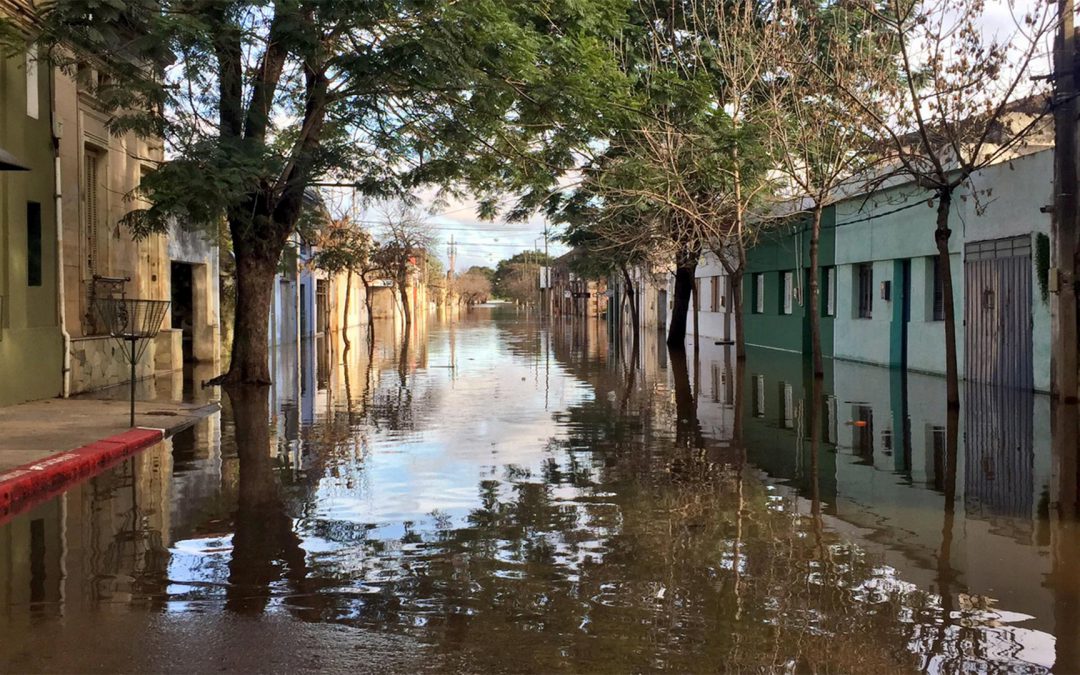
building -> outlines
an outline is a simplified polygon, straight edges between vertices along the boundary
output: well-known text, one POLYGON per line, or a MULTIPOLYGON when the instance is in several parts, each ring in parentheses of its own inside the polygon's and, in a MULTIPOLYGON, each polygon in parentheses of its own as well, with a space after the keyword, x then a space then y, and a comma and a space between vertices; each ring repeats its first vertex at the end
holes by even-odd
POLYGON ((587 279, 574 271, 574 262, 585 254, 582 249, 575 249, 553 260, 550 267, 551 283, 550 291, 553 316, 604 317, 608 309, 608 281, 604 279, 587 279))
MULTIPOLYGON (((0 405, 92 391, 127 382, 131 371, 122 346, 108 335, 97 309, 97 300, 112 297, 171 300, 174 306, 137 367, 139 379, 192 362, 215 363, 220 357, 220 320, 217 248, 213 241, 174 226, 170 231, 135 241, 119 222, 134 207, 130 201, 145 174, 154 171, 163 158, 162 142, 130 132, 116 136, 108 127, 110 115, 94 94, 108 76, 106 63, 89 58, 72 70, 59 68, 39 58, 34 45, 23 54, 3 60, 0 70, 0 145, 14 170, 0 173, 0 363, 0 405)), ((31 21, 35 10, 28 1, 0 1, 0 14, 18 23, 31 21)))
MULTIPOLYGON (((1051 217, 1041 209, 1052 202, 1053 150, 1042 150, 985 168, 954 194, 950 243, 952 278, 956 306, 958 363, 961 376, 970 381, 1048 391, 1050 380, 1050 317, 1047 276, 1051 217)), ((820 249, 823 351, 826 357, 937 375, 945 374, 943 286, 937 272, 936 215, 928 192, 909 183, 895 183, 872 193, 850 196, 825 210, 820 249)), ((809 331, 805 306, 808 266, 808 233, 805 225, 793 224, 767 235, 749 253, 744 289, 747 344, 769 349, 809 353, 809 331)))
MULTIPOLYGON (((50 69, 39 64, 36 52, 32 47, 23 54, 7 57, 0 55, 0 406, 61 395, 63 387, 64 343, 58 300, 60 278, 57 272, 58 230, 57 191, 54 177, 57 167, 51 118, 50 69)), ((0 1, 0 16, 17 22, 30 20, 33 11, 29 2, 0 1)))

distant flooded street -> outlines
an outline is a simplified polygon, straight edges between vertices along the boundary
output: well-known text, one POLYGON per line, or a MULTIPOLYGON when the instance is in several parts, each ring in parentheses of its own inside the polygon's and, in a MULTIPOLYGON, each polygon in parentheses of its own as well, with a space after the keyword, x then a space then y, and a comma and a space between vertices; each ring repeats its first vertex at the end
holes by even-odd
POLYGON ((1059 479, 1075 459, 1077 439, 1053 438, 1050 400, 1031 392, 968 386, 955 439, 948 432, 944 385, 936 378, 832 360, 817 392, 798 354, 752 351, 742 373, 727 346, 703 346, 699 357, 668 352, 660 334, 642 334, 639 344, 612 336, 603 320, 547 321, 507 305, 482 306, 451 321, 433 318, 404 336, 391 324, 380 325, 373 344, 359 331, 347 351, 321 338, 273 355, 274 388, 222 397, 223 412, 0 526, 0 664, 11 671, 283 670, 609 672, 755 670, 855 672, 1080 671, 1080 531, 1049 506, 1072 487, 1059 479))

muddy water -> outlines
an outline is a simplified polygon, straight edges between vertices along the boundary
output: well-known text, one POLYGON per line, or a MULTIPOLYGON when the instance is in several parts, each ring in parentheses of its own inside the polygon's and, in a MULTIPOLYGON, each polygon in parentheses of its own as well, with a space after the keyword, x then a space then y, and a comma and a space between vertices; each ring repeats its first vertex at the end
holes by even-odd
POLYGON ((828 670, 844 672, 1077 669, 1079 545, 1075 526, 1054 515, 1056 446, 1051 442, 1049 402, 1034 395, 969 389, 955 439, 949 436, 940 381, 836 362, 817 392, 798 361, 773 353, 753 353, 741 373, 721 347, 705 347, 696 363, 666 352, 657 336, 644 335, 637 348, 610 339, 602 322, 547 325, 509 308, 481 308, 451 323, 433 318, 407 336, 382 325, 372 346, 359 334, 348 352, 317 339, 297 353, 274 353, 275 388, 224 397, 222 413, 0 527, 0 669, 7 671, 281 670, 458 671, 828 670))

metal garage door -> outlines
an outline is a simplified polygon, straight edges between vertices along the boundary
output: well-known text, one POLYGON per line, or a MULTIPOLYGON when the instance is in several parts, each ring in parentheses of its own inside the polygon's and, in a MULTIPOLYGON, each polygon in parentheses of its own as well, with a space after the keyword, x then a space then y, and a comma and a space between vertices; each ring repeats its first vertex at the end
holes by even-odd
POLYGON ((965 247, 965 378, 972 382, 1026 389, 1033 388, 1031 236, 968 243, 965 247))

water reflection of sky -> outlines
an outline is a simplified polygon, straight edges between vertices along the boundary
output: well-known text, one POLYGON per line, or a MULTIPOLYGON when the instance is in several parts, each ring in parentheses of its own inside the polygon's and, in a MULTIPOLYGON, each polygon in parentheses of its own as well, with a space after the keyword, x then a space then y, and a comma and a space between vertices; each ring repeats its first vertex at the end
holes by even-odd
MULTIPOLYGON (((491 331, 474 331, 457 340, 454 358, 457 368, 432 368, 410 375, 408 386, 418 392, 433 390, 439 393, 424 400, 428 404, 414 430, 384 429, 369 432, 363 463, 352 465, 336 477, 322 477, 312 501, 318 505, 313 517, 376 524, 388 535, 403 521, 423 522, 437 511, 458 524, 478 502, 477 485, 484 479, 503 479, 502 466, 511 465, 538 474, 551 439, 565 435, 551 413, 592 398, 593 394, 588 384, 574 379, 556 363, 544 364, 513 351, 491 331)), ((428 364, 448 365, 451 360, 446 331, 430 336, 428 364)), ((378 389, 399 387, 398 373, 392 370, 380 373, 378 389)))

